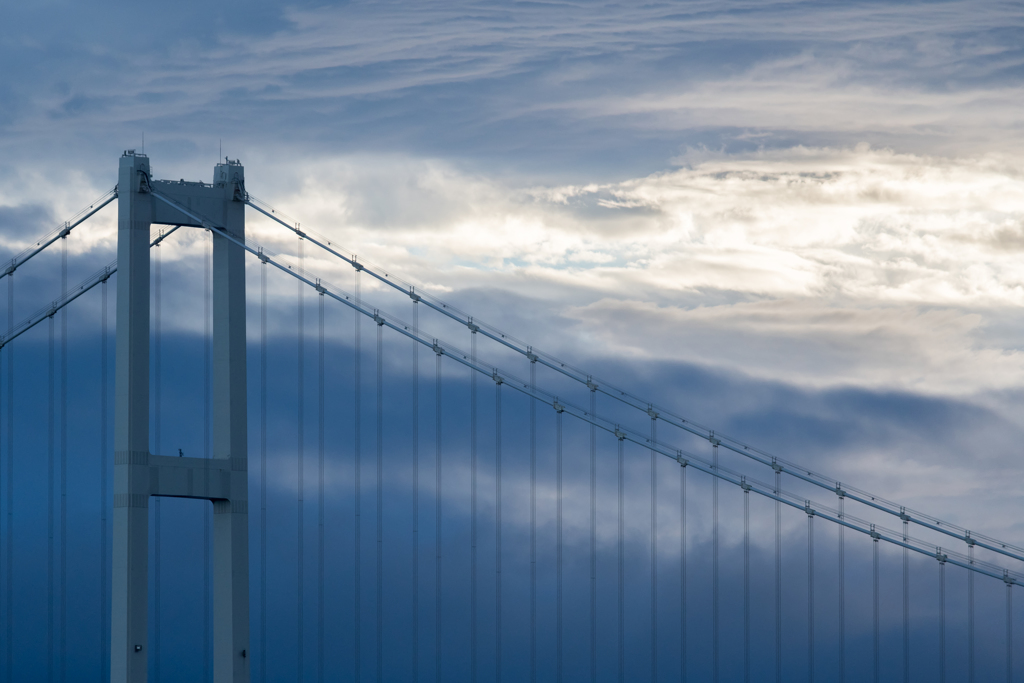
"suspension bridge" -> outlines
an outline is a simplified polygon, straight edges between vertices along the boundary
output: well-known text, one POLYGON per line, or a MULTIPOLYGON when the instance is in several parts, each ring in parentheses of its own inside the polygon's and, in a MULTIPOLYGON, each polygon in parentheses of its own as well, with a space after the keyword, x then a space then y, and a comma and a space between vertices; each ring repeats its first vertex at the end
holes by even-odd
POLYGON ((147 156, 129 150, 121 157, 117 187, 6 263, 8 329, 2 337, 0 602, 3 680, 217 681, 572 681, 1015 680, 1013 592, 1023 579, 1024 548, 915 510, 720 433, 514 337, 294 221, 248 193, 241 162, 217 163, 212 182, 154 180, 147 156), (189 230, 199 235, 202 302, 187 309, 203 348, 189 357, 164 332, 166 291, 160 253, 189 230), (68 245, 80 224, 117 202, 117 257, 69 287, 68 245), (296 288, 291 320, 273 322, 270 303, 291 282, 296 288), (246 232, 246 209, 280 234, 263 244, 246 232), (191 373, 198 377, 193 394, 168 396, 168 379, 191 373), (318 269, 351 270, 352 290, 328 281, 318 269), (60 294, 47 301, 36 293, 59 270, 60 294), (115 341, 110 345, 109 282, 116 283, 115 341), (295 346, 282 349, 280 329, 293 325, 295 346), (77 306, 91 307, 70 332, 68 315, 77 306), (46 270, 17 291, 33 266, 46 270), (293 239, 294 253, 270 246, 293 239), (40 307, 22 319, 16 306, 40 307))

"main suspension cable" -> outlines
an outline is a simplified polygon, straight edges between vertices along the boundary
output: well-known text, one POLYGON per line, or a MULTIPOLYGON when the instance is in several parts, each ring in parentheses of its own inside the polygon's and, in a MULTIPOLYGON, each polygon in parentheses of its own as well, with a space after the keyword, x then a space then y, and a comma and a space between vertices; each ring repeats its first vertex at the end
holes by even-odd
POLYGON ((61 226, 36 241, 29 247, 11 259, 8 265, 0 273, 0 278, 7 276, 13 277, 14 272, 29 260, 43 251, 59 239, 65 239, 73 229, 84 222, 118 197, 116 186, 103 195, 87 208, 80 211, 69 221, 64 222, 61 226))
MULTIPOLYGON (((456 362, 471 367, 496 379, 500 377, 498 369, 475 366, 469 361, 469 357, 448 344, 442 345, 435 337, 430 340, 413 335, 408 325, 385 319, 384 324, 400 334, 432 347, 437 354, 448 355, 456 362)), ((311 286, 316 284, 289 266, 283 265, 258 251, 251 240, 243 241, 206 220, 198 217, 189 209, 155 192, 154 197, 193 217, 251 253, 258 254, 276 267, 311 286)), ((693 465, 703 472, 739 487, 741 476, 730 470, 714 469, 709 462, 690 454, 678 449, 670 450, 662 444, 656 444, 658 452, 675 460, 681 465, 685 463, 693 465)), ((833 523, 844 525, 858 532, 900 547, 906 546, 900 539, 887 530, 870 529, 870 525, 862 520, 840 521, 831 511, 817 506, 814 513, 833 523)), ((621 428, 605 420, 594 419, 577 406, 565 403, 565 408, 576 418, 594 425, 619 437, 650 448, 649 438, 621 428)), ((941 554, 944 560, 987 576, 1002 579, 1006 570, 987 563, 976 563, 972 565, 950 553, 941 554)), ((751 486, 758 494, 801 510, 805 509, 804 498, 797 504, 795 495, 785 492, 775 493, 762 482, 751 486)), ((540 390, 531 390, 528 382, 517 380, 510 386, 536 400, 553 406, 553 397, 540 390)), ((324 289, 328 296, 369 317, 382 318, 378 313, 367 310, 347 295, 340 295, 324 289)), ((932 547, 914 539, 910 546, 911 550, 938 559, 940 554, 932 547)), ((1024 581, 1024 575, 1014 572, 1013 581, 1024 581)))
MULTIPOLYGON (((363 270, 381 282, 420 301, 441 314, 467 326, 472 325, 490 339, 578 382, 596 387, 601 392, 635 409, 648 411, 652 404, 609 384, 594 382, 592 376, 545 353, 538 352, 492 326, 477 322, 454 307, 432 296, 415 293, 413 286, 387 272, 379 272, 339 252, 327 238, 318 239, 314 233, 305 232, 281 219, 276 212, 251 195, 246 195, 246 203, 257 211, 290 230, 308 239, 317 246, 359 270, 363 270)), ((862 490, 847 486, 844 493, 855 501, 893 516, 897 516, 934 531, 970 542, 1003 555, 1024 561, 1024 548, 971 532, 923 513, 915 512, 862 490)), ((726 437, 696 423, 664 409, 658 408, 660 416, 671 425, 710 441, 716 439, 727 449, 767 466, 779 467, 789 474, 814 485, 831 491, 838 488, 839 482, 786 461, 735 439, 726 437)), ((173 202, 154 192, 154 196, 168 203, 173 202)))
MULTIPOLYGON (((0 338, 0 349, 8 345, 22 335, 53 316, 75 300, 106 280, 117 271, 117 261, 114 260, 84 280, 75 287, 15 325, 12 319, 7 333, 0 338)), ((156 246, 182 226, 178 225, 161 232, 156 239, 150 243, 150 247, 156 246)))

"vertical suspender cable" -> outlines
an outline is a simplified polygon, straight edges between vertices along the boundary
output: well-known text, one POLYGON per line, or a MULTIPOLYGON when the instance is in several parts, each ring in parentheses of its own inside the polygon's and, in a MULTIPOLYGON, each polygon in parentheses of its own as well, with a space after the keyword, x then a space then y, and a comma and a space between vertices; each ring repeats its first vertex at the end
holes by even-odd
POLYGON ((325 317, 324 294, 320 293, 318 298, 319 310, 318 385, 318 599, 318 624, 317 677, 318 683, 324 683, 324 665, 325 597, 324 592, 325 546, 324 530, 325 516, 324 476, 325 460, 325 436, 324 432, 325 402, 325 317))
MULTIPOLYGON (((470 392, 471 482, 471 561, 470 594, 470 632, 471 644, 470 651, 471 665, 470 670, 471 680, 475 683, 477 674, 477 372, 470 368, 470 392)), ((475 331, 471 331, 471 361, 475 366, 476 360, 477 335, 475 331)))
MULTIPOLYGON (((13 555, 14 551, 13 536, 13 528, 14 458, 14 413, 13 408, 14 386, 14 352, 13 343, 7 343, 8 364, 7 369, 7 472, 6 559, 6 672, 8 681, 13 681, 13 640, 14 630, 13 597, 13 555)), ((7 278, 8 310, 8 336, 13 329, 14 313, 14 275, 12 272, 7 278)))
POLYGON ((563 526, 563 514, 562 447, 562 413, 559 409, 556 413, 556 556, 556 682, 561 683, 563 676, 563 526))
POLYGON ((266 548, 267 542, 267 273, 266 262, 262 262, 260 270, 261 285, 260 332, 260 391, 260 465, 261 469, 260 490, 260 530, 261 534, 260 579, 260 602, 261 606, 260 625, 260 683, 267 683, 267 642, 266 635, 267 611, 266 568, 267 552, 266 548))
MULTIPOLYGON (((808 677, 809 683, 813 683, 814 679, 814 544, 813 521, 814 517, 812 512, 808 512, 807 519, 808 599, 808 677)), ((807 501, 808 511, 811 503, 807 501)))
POLYGON ((444 680, 442 676, 443 667, 442 652, 442 495, 442 382, 442 356, 441 352, 436 352, 435 379, 435 490, 435 635, 435 664, 436 674, 435 681, 439 683, 444 680))
MULTIPOLYGON (((946 629, 945 606, 945 575, 946 563, 944 559, 940 559, 940 594, 939 598, 940 614, 939 637, 940 669, 940 683, 945 683, 946 677, 946 656, 945 641, 946 629)), ((941 548, 938 551, 941 557, 941 548)))
POLYGON ((624 683, 625 643, 624 606, 624 440, 621 436, 618 440, 618 475, 617 479, 618 493, 618 501, 617 505, 618 519, 617 591, 618 643, 618 683, 624 683))
MULTIPOLYGON (((974 633, 974 571, 968 571, 968 676, 968 682, 973 683, 974 679, 974 658, 975 660, 974 633)), ((969 564, 974 565, 974 546, 973 542, 968 542, 968 550, 969 564)))
MULTIPOLYGON (((212 266, 213 232, 208 230, 209 238, 205 242, 204 287, 204 375, 203 392, 204 410, 203 455, 207 465, 211 457, 211 423, 212 327, 212 266)), ((211 633, 211 582, 212 572, 211 551, 212 503, 204 505, 203 539, 204 582, 203 593, 204 635, 203 646, 204 680, 208 683, 212 680, 211 633)), ((264 273, 264 293, 265 291, 265 271, 264 273)), ((262 632, 265 641, 265 628, 262 632)), ((265 642, 262 651, 266 651, 265 642)))
POLYGON ((47 506, 48 546, 47 560, 48 604, 47 648, 47 680, 52 683, 54 679, 54 525, 55 448, 54 443, 55 419, 55 407, 54 330, 54 320, 52 314, 48 320, 49 332, 49 370, 48 385, 49 393, 48 416, 48 491, 47 506))
MULTIPOLYGON (((4 469, 3 448, 2 442, 0 442, 0 508, 2 508, 3 504, 6 499, 7 491, 4 487, 5 481, 6 470, 4 469)), ((5 582, 7 563, 3 562, 0 566, 0 582, 5 582)), ((5 557, 3 543, 5 537, 3 532, 0 532, 0 562, 5 557)), ((9 630, 9 621, 5 618, 3 621, 9 630)), ((8 642, 10 638, 10 632, 5 632, 8 642)), ((7 604, 0 600, 0 608, 7 604)), ((6 651, 0 657, 5 659, 6 651)), ((102 651, 102 634, 101 636, 101 653, 102 651)), ((8 454, 8 460, 10 460, 10 454, 8 454)), ((8 615, 5 610, 4 616, 8 615)), ((6 591, 4 597, 6 600, 6 591)), ((102 678, 102 669, 101 671, 101 680, 102 678)))
POLYGON ((502 475, 502 410, 501 381, 495 381, 495 465, 496 471, 495 488, 496 578, 496 606, 495 627, 496 633, 495 656, 495 677, 496 683, 501 683, 502 663, 502 547, 501 535, 502 489, 501 483, 502 475))
MULTIPOLYGON (((67 308, 61 309, 61 397, 60 452, 61 462, 60 539, 61 543, 60 554, 60 582, 61 586, 60 621, 61 626, 60 647, 60 679, 62 683, 66 680, 67 640, 67 363, 67 308)), ((62 299, 66 301, 67 291, 67 236, 62 239, 62 299)))
POLYGON ((687 633, 687 558, 686 535, 686 466, 684 463, 680 469, 680 681, 684 683, 688 680, 687 653, 688 642, 687 633))
MULTIPOLYGON (((304 358, 304 293, 305 283, 298 279, 297 286, 297 442, 297 549, 296 557, 297 569, 296 603, 297 607, 297 681, 303 681, 305 639, 304 638, 304 462, 304 375, 305 371, 304 358)), ((297 245, 299 270, 304 273, 304 258, 303 239, 299 235, 297 245)))
MULTIPOLYGON (((360 329, 361 313, 355 309, 354 314, 354 364, 353 373, 354 399, 353 408, 354 420, 353 424, 354 452, 353 462, 354 470, 353 484, 354 488, 354 540, 353 555, 354 597, 354 654, 353 658, 354 674, 354 681, 361 681, 362 648, 361 643, 361 490, 361 333, 360 329)), ((361 268, 357 267, 354 273, 354 290, 356 303, 360 303, 361 268)))
MULTIPOLYGON (((904 547, 903 552, 903 675, 904 683, 909 683, 910 677, 910 606, 909 593, 910 589, 909 574, 909 562, 908 549, 904 547)), ((908 520, 904 519, 903 524, 903 539, 904 543, 908 542, 908 528, 909 524, 908 520)))
MULTIPOLYGON (((841 524, 838 528, 839 544, 838 572, 839 586, 838 590, 839 608, 838 614, 839 624, 839 682, 844 683, 845 679, 845 547, 844 528, 841 524)), ((840 494, 838 502, 838 511, 840 520, 844 519, 844 506, 845 496, 840 494)))
MULTIPOLYGON (((412 582, 413 583, 412 618, 413 651, 412 656, 412 682, 418 683, 419 644, 419 478, 419 344, 414 338, 412 345, 412 395, 412 436, 413 508, 412 513, 413 533, 412 582)), ((413 334, 418 337, 419 330, 418 325, 419 310, 418 301, 413 299, 413 334)))
POLYGON ((651 443, 652 447, 650 451, 651 463, 651 590, 651 680, 656 682, 658 669, 657 636, 657 602, 658 592, 657 579, 658 575, 657 568, 658 557, 657 550, 657 453, 654 447, 657 441, 657 421, 653 409, 650 405, 648 409, 651 416, 651 443))
POLYGON ((107 572, 108 553, 107 516, 107 426, 108 404, 108 360, 107 356, 108 334, 107 324, 108 310, 107 280, 103 279, 101 286, 101 321, 100 374, 100 446, 99 450, 100 500, 100 521, 99 594, 100 631, 99 635, 100 655, 100 680, 105 681, 109 679, 108 665, 109 661, 109 638, 107 572))
POLYGON ((1012 621, 1012 583, 1007 580, 1006 583, 1006 679, 1007 683, 1011 683, 1013 678, 1012 621))
MULTIPOLYGON (((536 406, 535 401, 531 396, 530 403, 530 679, 531 683, 536 683, 537 678, 536 655, 536 601, 537 597, 536 564, 536 406)), ((530 387, 532 393, 536 387, 536 361, 530 360, 530 387)))
MULTIPOLYGON (((712 482, 713 529, 712 534, 712 607, 712 663, 713 681, 717 683, 719 679, 719 556, 718 499, 718 477, 714 476, 712 482)), ((717 474, 719 456, 717 443, 713 442, 713 467, 717 474)))
MULTIPOLYGON (((597 543, 596 520, 596 426, 591 423, 590 428, 590 679, 595 682, 597 678, 597 543)), ((596 419, 596 387, 590 390, 590 408, 591 416, 596 419)))
MULTIPOLYGON (((874 676, 873 680, 877 683, 880 679, 879 644, 879 542, 875 537, 873 540, 873 666, 874 676)), ((872 524, 872 531, 875 529, 872 524)))
MULTIPOLYGON (((159 454, 162 447, 161 437, 162 359, 162 251, 158 242, 154 260, 154 361, 153 365, 154 383, 154 451, 159 454)), ((153 663, 154 680, 159 683, 160 679, 161 641, 161 589, 162 539, 161 498, 157 496, 153 498, 154 520, 154 560, 153 577, 154 585, 153 618, 154 622, 153 663)))
MULTIPOLYGON (((781 502, 776 499, 775 514, 775 617, 776 621, 775 628, 775 663, 776 683, 782 683, 782 568, 781 545, 781 502)), ((781 482, 782 468, 776 463, 772 463, 775 471, 775 496, 781 496, 781 482)))
POLYGON ((376 622, 376 659, 377 681, 383 681, 383 550, 382 546, 383 534, 383 368, 383 325, 379 321, 377 325, 376 374, 376 481, 377 485, 376 500, 376 622))
POLYGON ((743 490, 744 512, 744 538, 743 547, 744 569, 744 613, 743 650, 744 682, 749 683, 750 675, 750 562, 749 521, 749 488, 744 482, 743 490))

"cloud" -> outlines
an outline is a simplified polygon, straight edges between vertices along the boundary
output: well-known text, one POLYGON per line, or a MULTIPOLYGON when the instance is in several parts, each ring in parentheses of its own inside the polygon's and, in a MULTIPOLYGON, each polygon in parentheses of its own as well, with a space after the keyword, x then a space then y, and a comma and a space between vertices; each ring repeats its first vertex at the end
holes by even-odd
POLYGON ((270 148, 292 154, 400 153, 431 157, 445 156, 542 175, 587 173, 607 179, 631 172, 650 173, 682 147, 703 145, 733 151, 811 145, 851 145, 862 140, 907 151, 965 154, 1020 149, 1017 121, 1022 56, 1014 3, 989 3, 983 11, 968 2, 898 4, 713 3, 631 6, 602 3, 519 3, 510 6, 460 2, 408 6, 404 3, 250 3, 243 18, 227 8, 203 9, 211 21, 195 27, 192 2, 161 8, 145 22, 102 20, 63 3, 18 7, 11 18, 22 38, 0 42, 0 60, 15 66, 0 76, 0 91, 12 95, 0 121, 4 147, 22 159, 40 149, 75 151, 95 159, 148 133, 152 149, 184 158, 211 157, 221 138, 242 157, 270 148), (190 138, 199 150, 176 149, 182 138, 190 138), (53 21, 53 4, 66 10, 64 21, 53 21))
MULTIPOLYGON (((841 149, 801 147, 736 156, 694 152, 678 160, 683 167, 612 184, 517 186, 433 160, 351 158, 275 169, 289 193, 268 199, 340 245, 396 272, 422 289, 453 293, 478 288, 515 291, 537 307, 574 324, 562 333, 594 339, 629 354, 702 363, 816 386, 852 384, 958 394, 1011 387, 1022 377, 1013 326, 1006 328, 1007 316, 1024 301, 1019 253, 1024 207, 1024 176, 1013 158, 991 155, 969 158, 928 157, 862 147, 841 149)), ((286 253, 295 253, 290 237, 256 219, 252 232, 286 253)), ((348 268, 323 261, 324 275, 340 283, 351 282, 348 268)), ((509 332, 528 339, 547 334, 533 327, 509 332)), ((555 342, 570 349, 576 341, 555 342)))
MULTIPOLYGON (((678 168, 612 183, 525 185, 437 160, 397 156, 327 158, 268 166, 259 160, 250 165, 248 189, 274 204, 280 215, 328 237, 336 248, 445 297, 483 288, 495 294, 475 316, 502 325, 485 310, 530 304, 569 324, 553 336, 525 317, 528 328, 508 331, 524 339, 552 341, 559 349, 571 349, 578 338, 599 339, 610 348, 649 359, 672 359, 740 369, 754 376, 825 386, 849 384, 957 394, 1010 388, 1022 375, 1011 312, 1024 302, 1024 270, 1018 261, 1024 237, 1024 169, 1011 157, 992 154, 973 157, 923 156, 861 146, 852 148, 796 148, 724 155, 694 150, 677 159, 678 168)), ((10 178, 5 210, 11 217, 35 215, 48 199, 41 176, 28 172, 10 178)), ((112 258, 114 208, 76 230, 71 253, 112 258)), ((249 236, 295 262, 294 235, 250 211, 249 236)), ((327 255, 307 249, 306 269, 351 292, 351 268, 327 255)), ((170 269, 200 253, 201 239, 187 230, 161 249, 170 269)), ((373 305, 403 316, 405 302, 387 296, 373 305)), ((81 200, 96 191, 80 176, 68 185, 81 200)), ((19 251, 31 236, 5 232, 8 250, 19 251)), ((68 192, 50 215, 72 214, 68 192)), ((291 297, 272 283, 271 301, 285 302, 291 297)), ((385 295, 368 280, 364 294, 385 295)))

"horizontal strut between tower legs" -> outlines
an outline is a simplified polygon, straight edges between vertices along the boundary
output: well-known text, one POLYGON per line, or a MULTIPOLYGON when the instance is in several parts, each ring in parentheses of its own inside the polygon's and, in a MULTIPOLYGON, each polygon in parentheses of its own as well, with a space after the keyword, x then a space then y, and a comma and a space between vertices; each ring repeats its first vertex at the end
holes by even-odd
MULTIPOLYGON (((148 491, 150 496, 173 497, 218 501, 230 501, 234 498, 242 499, 233 502, 232 509, 240 505, 245 507, 245 497, 233 495, 232 485, 246 486, 246 463, 244 458, 215 458, 211 459, 117 452, 115 456, 115 466, 148 466, 148 491), (233 483, 232 478, 240 479, 233 483)), ((136 501, 127 499, 120 504, 115 499, 115 507, 148 505, 143 497, 136 501)))
POLYGON ((219 459, 150 455, 149 461, 150 471, 150 494, 156 496, 190 498, 212 500, 230 500, 234 497, 232 493, 232 473, 239 472, 244 478, 246 474, 244 458, 219 459))

